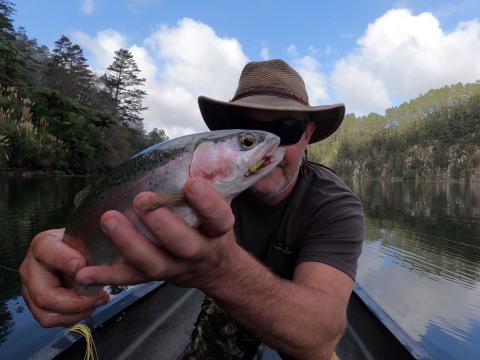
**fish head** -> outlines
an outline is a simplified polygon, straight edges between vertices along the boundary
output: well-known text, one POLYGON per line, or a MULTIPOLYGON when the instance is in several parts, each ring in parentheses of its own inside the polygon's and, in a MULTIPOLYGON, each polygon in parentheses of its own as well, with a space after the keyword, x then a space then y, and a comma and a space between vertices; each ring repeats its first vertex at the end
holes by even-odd
POLYGON ((279 148, 280 138, 272 133, 258 130, 222 130, 210 132, 206 138, 200 139, 196 145, 192 158, 190 169, 190 176, 201 177, 210 180, 218 192, 225 196, 229 200, 252 185, 270 172, 283 158, 285 149, 279 148))

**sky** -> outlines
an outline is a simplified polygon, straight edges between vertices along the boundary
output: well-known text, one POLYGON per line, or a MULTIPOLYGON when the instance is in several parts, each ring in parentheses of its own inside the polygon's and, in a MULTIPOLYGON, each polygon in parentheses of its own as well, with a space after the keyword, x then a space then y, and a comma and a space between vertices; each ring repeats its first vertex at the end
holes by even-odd
POLYGON ((82 47, 90 65, 95 72, 102 74, 112 61, 115 49, 126 48, 132 52, 146 82, 144 89, 148 94, 143 103, 149 108, 143 113, 145 129, 162 128, 170 138, 207 129, 198 110, 197 97, 203 95, 227 102, 234 94, 242 68, 247 62, 278 58, 284 59, 300 73, 305 81, 311 106, 344 102, 348 112, 363 116, 375 111, 383 115, 386 109, 418 96, 433 88, 460 82, 474 82, 480 79, 480 0, 406 0, 308 1, 266 0, 233 2, 216 0, 193 1, 149 0, 16 0, 15 26, 24 26, 27 34, 52 49, 55 41, 63 34, 82 47))

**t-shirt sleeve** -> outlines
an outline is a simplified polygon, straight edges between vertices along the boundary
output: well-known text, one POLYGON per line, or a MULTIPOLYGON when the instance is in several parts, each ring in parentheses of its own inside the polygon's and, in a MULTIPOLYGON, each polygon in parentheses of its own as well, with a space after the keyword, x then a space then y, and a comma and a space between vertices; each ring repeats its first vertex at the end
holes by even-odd
POLYGON ((324 263, 334 267, 348 274, 354 281, 356 276, 357 262, 361 253, 364 236, 364 218, 363 209, 360 201, 351 193, 346 192, 334 199, 325 206, 313 213, 308 222, 305 233, 299 245, 296 264, 309 261, 324 263))

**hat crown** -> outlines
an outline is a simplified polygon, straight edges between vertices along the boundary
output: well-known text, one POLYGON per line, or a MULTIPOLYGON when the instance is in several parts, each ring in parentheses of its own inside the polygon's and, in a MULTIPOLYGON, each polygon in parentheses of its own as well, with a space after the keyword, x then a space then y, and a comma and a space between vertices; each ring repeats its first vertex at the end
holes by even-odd
POLYGON ((270 95, 283 97, 297 101, 305 105, 309 105, 308 96, 306 91, 305 84, 300 74, 291 67, 285 61, 279 59, 257 62, 251 62, 246 65, 243 70, 240 77, 238 87, 232 100, 232 102, 244 97, 258 95, 270 95))

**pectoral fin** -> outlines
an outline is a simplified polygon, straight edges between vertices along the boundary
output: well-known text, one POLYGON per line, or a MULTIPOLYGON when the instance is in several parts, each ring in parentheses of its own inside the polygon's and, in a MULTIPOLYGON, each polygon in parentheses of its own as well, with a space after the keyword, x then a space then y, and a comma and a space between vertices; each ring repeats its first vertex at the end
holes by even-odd
POLYGON ((91 191, 92 187, 92 185, 88 185, 88 186, 75 195, 74 202, 74 206, 75 210, 77 209, 82 202, 88 195, 91 191))
POLYGON ((187 205, 186 200, 183 193, 175 193, 171 194, 158 194, 142 203, 136 208, 141 211, 150 211, 161 207, 168 206, 183 206, 187 205))

